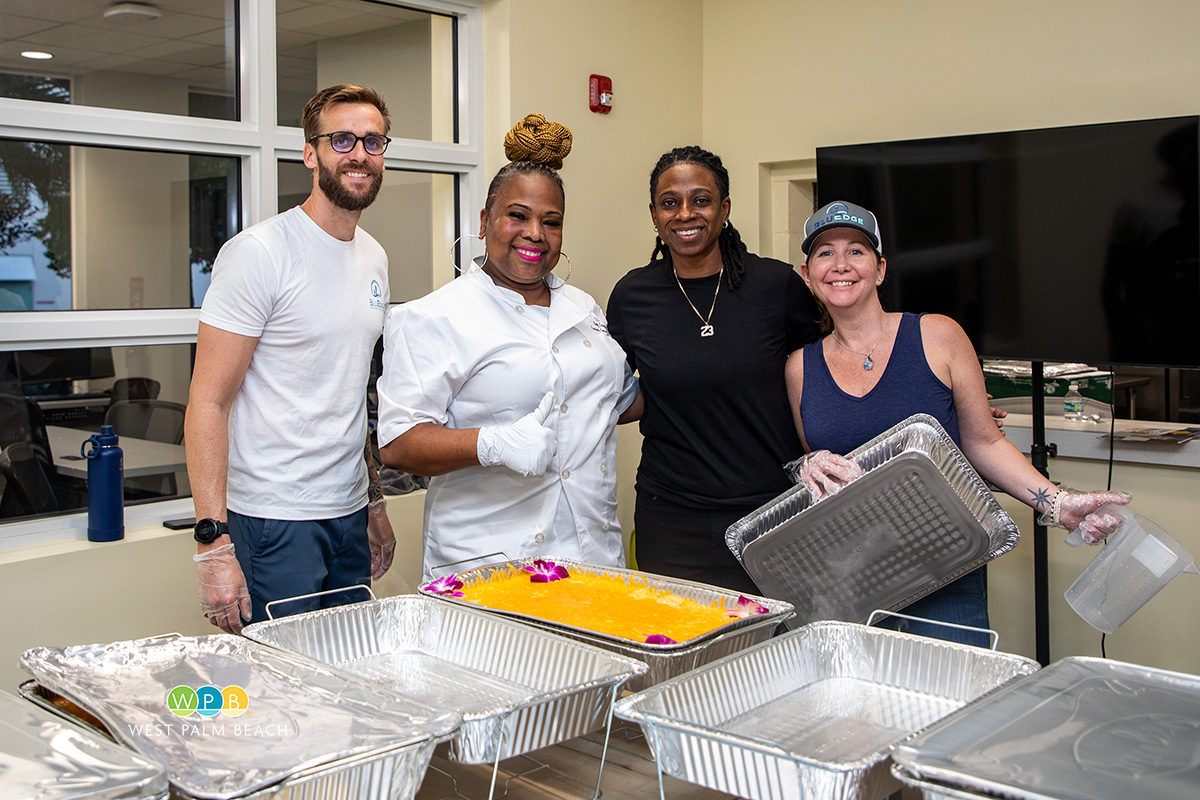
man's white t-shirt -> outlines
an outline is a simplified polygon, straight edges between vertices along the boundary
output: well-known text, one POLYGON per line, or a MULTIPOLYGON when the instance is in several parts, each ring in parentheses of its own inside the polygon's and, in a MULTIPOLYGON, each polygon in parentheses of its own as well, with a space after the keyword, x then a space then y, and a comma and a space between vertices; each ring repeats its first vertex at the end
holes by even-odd
POLYGON ((213 266, 213 278, 203 303, 200 321, 222 330, 259 339, 230 415, 227 508, 243 515, 286 520, 327 519, 350 514, 366 505, 367 476, 363 453, 367 430, 366 392, 374 346, 380 335, 389 299, 386 253, 374 238, 358 227, 351 242, 343 242, 325 232, 298 206, 240 233, 223 246, 213 266))

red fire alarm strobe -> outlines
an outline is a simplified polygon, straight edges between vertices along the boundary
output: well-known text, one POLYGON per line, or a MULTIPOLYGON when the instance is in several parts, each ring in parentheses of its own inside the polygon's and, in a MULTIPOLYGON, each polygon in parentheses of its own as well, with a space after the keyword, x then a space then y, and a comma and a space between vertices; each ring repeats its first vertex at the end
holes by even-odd
POLYGON ((610 78, 605 76, 592 74, 589 79, 589 107, 592 112, 606 114, 611 111, 613 102, 612 82, 610 78))

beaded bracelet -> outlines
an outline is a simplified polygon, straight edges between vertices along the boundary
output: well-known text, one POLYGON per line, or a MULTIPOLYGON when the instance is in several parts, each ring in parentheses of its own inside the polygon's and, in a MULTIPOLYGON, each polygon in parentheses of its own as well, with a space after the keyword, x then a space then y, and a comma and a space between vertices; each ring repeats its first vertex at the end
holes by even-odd
POLYGON ((1060 488, 1054 496, 1048 518, 1050 526, 1055 527, 1060 526, 1061 512, 1061 506, 1065 491, 1060 488))

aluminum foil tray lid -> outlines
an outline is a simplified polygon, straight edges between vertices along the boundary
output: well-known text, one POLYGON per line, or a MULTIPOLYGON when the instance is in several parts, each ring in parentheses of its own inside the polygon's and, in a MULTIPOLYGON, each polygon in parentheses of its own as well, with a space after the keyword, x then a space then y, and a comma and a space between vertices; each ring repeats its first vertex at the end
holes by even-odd
POLYGON ((153 760, 166 765, 169 781, 187 796, 223 800, 248 795, 310 768, 337 769, 340 763, 352 764, 447 735, 461 722, 457 715, 435 711, 341 674, 324 665, 235 636, 219 635, 196 637, 169 637, 61 648, 34 648, 23 653, 20 664, 42 685, 96 715, 117 738, 153 760))
POLYGON ((1024 800, 1127 800, 1134 797, 1161 800, 1194 800, 1200 793, 1200 677, 1102 659, 1077 657, 1065 659, 998 689, 897 747, 894 759, 912 775, 986 796, 1024 800))
POLYGON ((803 485, 798 485, 728 528, 726 542, 764 593, 787 600, 796 606, 792 626, 823 619, 865 623, 874 609, 898 610, 1013 548, 1019 536, 1018 529, 941 426, 929 415, 914 415, 848 455, 865 473, 837 494, 817 502, 803 485))
POLYGON ((164 768, 158 764, 62 720, 27 701, 0 691, 0 798, 36 798, 40 800, 65 800, 166 798, 169 788, 164 768))
POLYGON ((694 600, 702 605, 720 604, 732 612, 740 612, 739 598, 768 609, 766 613, 731 616, 727 623, 698 636, 682 641, 659 644, 641 642, 524 613, 482 606, 437 591, 434 584, 425 584, 419 591, 471 608, 504 615, 558 630, 571 632, 589 641, 610 643, 622 646, 640 658, 640 653, 667 654, 686 651, 701 643, 715 639, 736 630, 760 625, 767 620, 781 622, 792 614, 792 605, 788 602, 753 596, 745 598, 737 593, 707 584, 669 578, 639 571, 596 565, 565 558, 548 557, 528 558, 483 566, 451 577, 463 582, 462 591, 469 597, 471 585, 498 573, 519 572, 539 561, 561 565, 569 572, 613 577, 622 580, 631 587, 646 587, 662 589, 682 598, 694 600))

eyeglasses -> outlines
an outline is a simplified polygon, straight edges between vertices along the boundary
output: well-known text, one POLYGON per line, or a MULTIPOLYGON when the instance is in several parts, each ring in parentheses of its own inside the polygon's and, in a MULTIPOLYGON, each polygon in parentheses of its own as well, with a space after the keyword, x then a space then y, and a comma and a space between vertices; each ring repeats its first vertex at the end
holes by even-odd
POLYGON ((364 150, 367 154, 377 156, 384 154, 392 139, 386 136, 378 134, 368 134, 364 136, 359 136, 347 131, 336 131, 311 137, 308 141, 312 142, 318 139, 328 137, 333 151, 340 153, 348 153, 354 150, 358 142, 362 140, 364 150))

